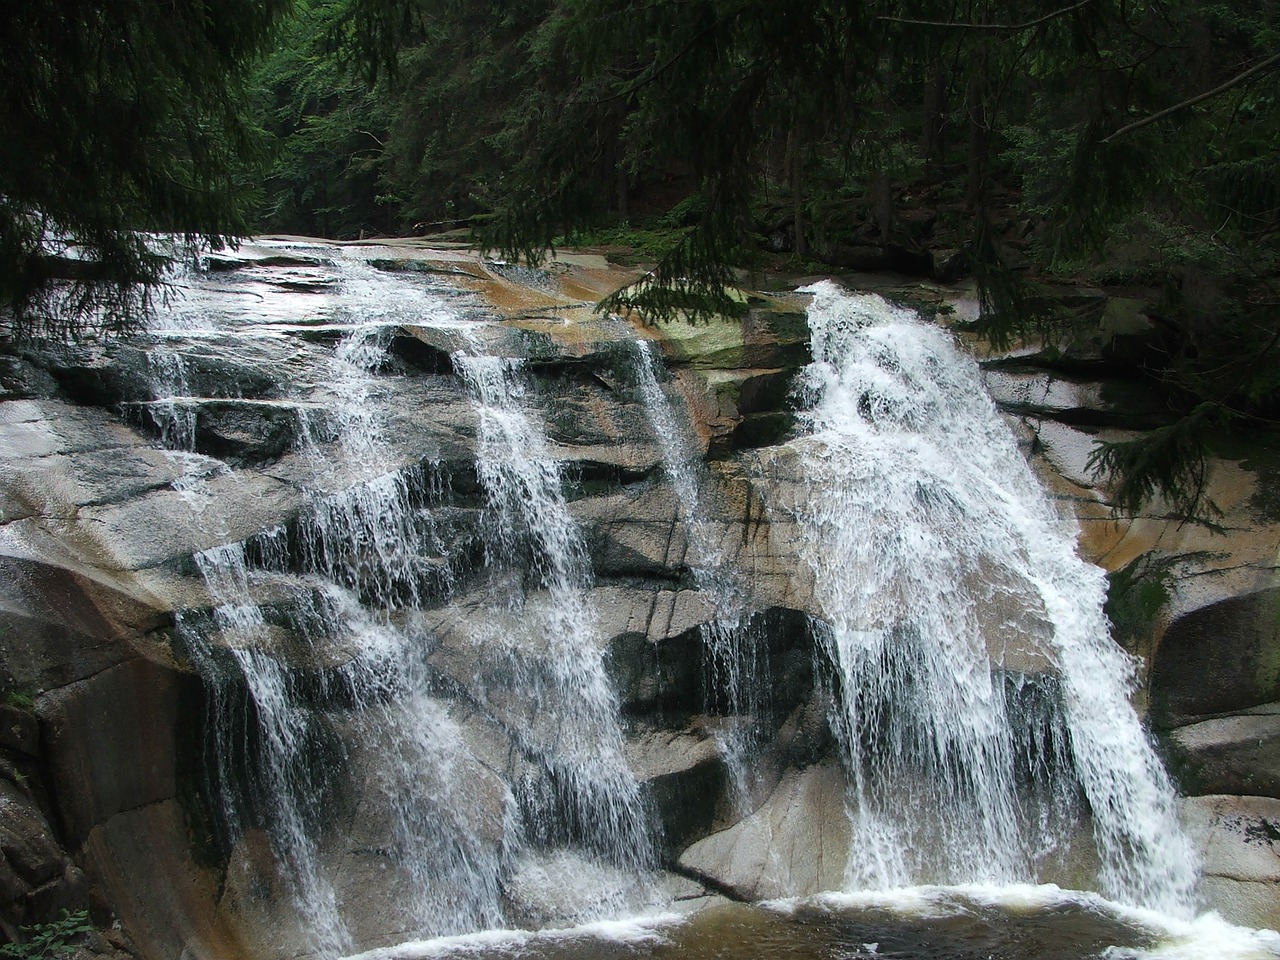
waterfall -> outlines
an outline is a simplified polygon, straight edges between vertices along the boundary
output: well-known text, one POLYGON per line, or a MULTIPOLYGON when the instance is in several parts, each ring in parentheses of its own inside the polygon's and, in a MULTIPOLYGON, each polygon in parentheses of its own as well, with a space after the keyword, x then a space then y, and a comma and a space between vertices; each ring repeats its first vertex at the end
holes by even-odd
POLYGON ((1174 818, 1172 790, 1128 702, 1135 666, 1107 637, 1102 573, 1076 559, 1072 532, 1044 496, 968 360, 944 331, 882 301, 818 284, 809 316, 814 362, 800 374, 800 438, 710 469, 657 350, 621 323, 600 331, 527 318, 506 324, 430 273, 377 269, 357 250, 326 252, 310 301, 284 303, 247 269, 185 279, 200 291, 252 293, 254 309, 184 306, 147 356, 153 431, 183 471, 173 484, 195 531, 174 644, 206 682, 205 795, 226 873, 218 907, 278 934, 280 954, 331 957, 396 941, 581 923, 633 913, 706 891, 661 872, 659 850, 714 888, 753 890, 757 862, 780 879, 760 897, 814 891, 808 869, 787 872, 786 860, 809 856, 796 834, 845 838, 839 811, 843 769, 851 837, 845 886, 864 891, 923 884, 1061 882, 1163 910, 1186 906, 1195 870, 1174 818), (760 487, 775 520, 750 529, 728 513, 742 461, 786 471, 760 487), (691 603, 699 630, 651 627, 645 605, 658 595, 691 603), (636 679, 609 655, 638 649, 657 669, 636 679), (571 456, 586 464, 580 487, 566 480, 571 456), (244 506, 218 499, 245 484, 244 506), (737 563, 775 578, 752 583, 737 563), (632 516, 626 499, 640 492, 647 502, 632 516), (574 430, 569 454, 552 438, 574 430))
POLYGON ((154 398, 147 411, 154 425, 160 430, 162 443, 168 450, 191 451, 195 449, 196 431, 195 408, 183 402, 190 394, 185 362, 180 354, 152 350, 146 354, 154 398))
POLYGON ((709 597, 717 616, 698 628, 708 664, 704 681, 708 699, 719 698, 735 723, 727 730, 716 731, 739 809, 748 806, 752 774, 751 761, 759 731, 753 726, 762 711, 761 657, 746 611, 746 587, 738 570, 724 557, 719 527, 709 520, 702 500, 707 472, 693 435, 676 414, 658 379, 663 367, 649 340, 637 340, 637 377, 646 417, 662 454, 663 469, 673 489, 681 521, 687 536, 686 559, 699 589, 709 597))
MULTIPOLYGON (((273 646, 266 621, 259 606, 252 601, 243 544, 231 544, 196 553, 195 560, 215 603, 213 613, 221 644, 229 649, 252 702, 264 760, 256 772, 266 781, 259 785, 269 799, 270 837, 293 900, 319 952, 332 956, 350 949, 352 939, 339 913, 335 891, 319 865, 315 843, 308 825, 318 812, 313 805, 318 796, 306 739, 311 722, 297 701, 284 668, 270 652, 273 646)), ((234 694, 227 683, 215 683, 216 737, 222 781, 231 781, 229 766, 248 745, 236 742, 233 732, 234 694)), ((186 634, 206 673, 219 678, 213 651, 199 631, 187 629, 186 634)), ((224 813, 235 829, 240 826, 240 809, 233 798, 226 797, 224 813)))
MULTIPOLYGON (((209 687, 210 784, 232 846, 254 827, 266 830, 307 947, 324 958, 346 953, 366 935, 354 899, 378 897, 376 927, 429 938, 528 922, 600 918, 653 899, 648 878, 657 861, 644 798, 625 761, 617 704, 587 596, 592 570, 563 491, 563 477, 526 390, 520 363, 489 355, 443 296, 414 279, 383 274, 353 255, 335 259, 337 305, 325 316, 326 335, 299 342, 270 328, 237 330, 236 349, 281 372, 274 392, 295 410, 297 429, 287 468, 304 504, 289 522, 194 554, 211 602, 208 611, 183 613, 178 634, 209 687), (391 425, 399 397, 383 376, 396 327, 410 323, 446 331, 467 344, 452 360, 477 417, 475 470, 483 506, 459 508, 449 468, 427 457, 405 467, 391 425), (474 655, 476 676, 458 679, 433 658, 448 644, 462 644, 474 655), (518 759, 486 753, 484 722, 503 727, 520 748, 518 759), (512 895, 546 909, 545 916, 512 918, 512 895), (333 813, 348 803, 352 836, 337 836, 333 813), (458 532, 466 511, 478 514, 475 533, 458 532), (459 721, 477 707, 483 720, 459 721)), ((180 355, 155 352, 150 361, 162 445, 193 450, 196 437, 174 410, 193 418, 202 398, 191 396, 180 355)), ((211 341, 226 332, 216 315, 198 333, 211 341)))
POLYGON ((546 774, 542 783, 528 784, 529 827, 543 843, 575 842, 633 874, 653 867, 654 854, 640 789, 626 764, 616 696, 604 669, 603 655, 585 594, 592 575, 584 544, 565 501, 559 466, 529 412, 518 361, 484 354, 474 337, 468 351, 455 353, 453 363, 475 394, 480 414, 476 468, 492 511, 494 536, 487 546, 487 566, 506 575, 494 596, 512 612, 504 631, 484 635, 486 657, 503 656, 507 675, 497 687, 519 689, 526 723, 518 733, 525 751, 539 758, 546 774))
POLYGON ((814 570, 816 600, 824 615, 819 634, 833 677, 832 719, 850 778, 848 805, 853 835, 847 884, 852 888, 885 888, 917 883, 1010 882, 1038 877, 1042 866, 1065 853, 1076 817, 1087 809, 1099 860, 1099 888, 1116 899, 1167 910, 1187 910, 1195 877, 1193 855, 1176 822, 1174 791, 1129 701, 1136 665, 1110 639, 1103 608, 1105 581, 1101 571, 1076 557, 1073 533, 1041 490, 982 384, 975 364, 957 350, 947 332, 874 295, 852 295, 827 281, 809 287, 813 361, 804 371, 801 392, 806 435, 795 443, 802 480, 777 508, 794 517, 801 531, 800 556, 814 570))

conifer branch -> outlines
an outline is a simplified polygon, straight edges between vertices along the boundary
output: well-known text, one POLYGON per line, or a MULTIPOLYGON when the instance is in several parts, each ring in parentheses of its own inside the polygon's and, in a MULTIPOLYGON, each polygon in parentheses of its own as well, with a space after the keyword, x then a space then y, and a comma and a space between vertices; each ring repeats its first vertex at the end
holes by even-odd
POLYGON ((1036 19, 1016 24, 989 24, 952 21, 937 21, 886 16, 878 16, 877 20, 912 25, 1005 32, 1018 32, 1030 29, 1091 4, 1094 0, 1081 0, 1079 2, 1044 15, 1036 19))
POLYGON ((1190 107, 1222 94, 1280 61, 1280 53, 1277 53, 1214 88, 1157 112, 1147 117, 1129 124, 1117 130, 1105 138, 1101 142, 1105 144, 1120 136, 1154 123, 1174 113, 1190 107))
POLYGON ((631 96, 655 81, 691 52, 705 37, 720 28, 722 22, 718 20, 697 33, 666 61, 656 66, 651 66, 636 80, 620 91, 607 97, 595 99, 593 102, 598 105, 609 103, 631 96))

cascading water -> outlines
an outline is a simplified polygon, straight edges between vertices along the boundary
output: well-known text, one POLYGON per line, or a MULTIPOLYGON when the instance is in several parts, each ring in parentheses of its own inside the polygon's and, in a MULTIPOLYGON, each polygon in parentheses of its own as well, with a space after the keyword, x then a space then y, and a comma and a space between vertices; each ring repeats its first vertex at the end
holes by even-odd
POLYGON ((671 483, 688 542, 686 559, 699 590, 709 598, 716 616, 699 627, 708 666, 703 684, 710 696, 723 700, 723 708, 736 722, 728 730, 720 731, 718 737, 733 787, 738 807, 746 807, 750 795, 751 763, 756 732, 750 722, 761 714, 763 695, 760 685, 760 655, 748 622, 745 591, 739 571, 725 559, 717 527, 708 519, 703 503, 705 468, 688 428, 680 422, 658 379, 662 365, 649 340, 637 340, 636 347, 638 354, 637 377, 646 417, 662 452, 663 469, 671 483))
MULTIPOLYGON (((1106 637, 1101 573, 1075 559, 1073 538, 1044 497, 968 361, 945 332, 881 301, 817 285, 809 315, 814 363, 802 373, 801 438, 738 455, 715 475, 736 480, 741 463, 771 463, 778 472, 757 487, 772 516, 731 516, 737 488, 712 480, 657 352, 622 324, 504 321, 426 269, 374 266, 369 251, 286 247, 310 294, 281 299, 250 269, 184 278, 197 295, 153 333, 151 419, 199 527, 193 561, 208 597, 184 577, 177 650, 203 673, 209 705, 204 768, 225 883, 217 908, 270 938, 249 953, 330 957, 373 946, 403 958, 458 949, 491 958, 584 956, 615 929, 638 937, 616 955, 670 957, 742 941, 726 958, 784 954, 813 938, 829 956, 872 957, 874 941, 921 943, 919 957, 955 935, 978 937, 966 956, 1022 957, 1019 913, 1034 900, 1029 928, 1063 922, 1120 949, 1156 941, 1099 896, 1025 885, 1050 880, 1169 911, 1186 908, 1195 870, 1173 816, 1173 793, 1126 699, 1134 667, 1106 637), (800 900, 704 910, 685 926, 670 918, 590 927, 592 921, 670 907, 670 895, 704 903, 709 888, 800 900), (244 520, 215 499, 245 483, 244 520), (286 425, 292 442, 269 445, 261 424, 286 425), (847 861, 846 892, 818 894, 847 861), (685 602, 684 625, 660 607, 685 602), (749 583, 738 555, 766 576, 749 583), (569 483, 568 457, 588 467, 569 483), (963 916, 983 929, 957 934, 963 916)), ((504 271, 538 283, 531 304, 559 295, 549 275, 504 271)), ((1032 956, 1097 958, 1049 948, 1032 956)))
MULTIPOLYGON (((213 785, 232 844, 251 826, 266 828, 310 951, 331 957, 351 950, 364 920, 343 901, 354 893, 350 857, 324 828, 323 805, 339 803, 342 788, 321 773, 326 763, 363 770, 359 837, 384 861, 378 885, 393 901, 379 906, 380 921, 417 936, 442 936, 506 925, 512 890, 546 905, 550 917, 588 920, 653 899, 648 877, 656 858, 642 794, 624 759, 618 708, 584 594, 591 575, 581 537, 565 503, 559 466, 530 414, 517 363, 488 355, 440 295, 417 283, 381 273, 357 257, 335 258, 337 305, 325 315, 323 330, 340 334, 330 350, 323 335, 302 344, 272 328, 241 330, 234 345, 286 373, 273 389, 294 407, 297 441, 288 461, 306 501, 293 522, 194 555, 213 603, 208 616, 184 615, 178 630, 212 690, 213 785), (437 518, 443 503, 454 500, 448 469, 429 461, 387 471, 403 454, 389 425, 397 400, 379 379, 392 329, 407 322, 447 331, 467 343, 452 363, 470 390, 478 422, 475 469, 486 505, 474 536, 443 530, 437 518), (475 613, 465 642, 476 650, 475 695, 486 712, 510 725, 527 760, 504 772, 483 756, 438 691, 449 682, 429 660, 441 642, 430 614, 479 573, 489 586, 458 600, 475 613), (484 544, 477 570, 471 536, 484 544)), ((198 438, 172 415, 171 395, 192 403, 178 353, 153 359, 162 443, 193 450, 198 438)), ((171 337, 224 335, 215 316, 201 329, 187 316, 170 326, 171 337)))
POLYGON ((560 470, 543 436, 524 409, 525 398, 516 360, 483 355, 473 338, 468 351, 454 354, 454 365, 472 388, 480 409, 476 468, 492 509, 496 536, 487 548, 489 566, 503 575, 494 593, 511 615, 502 634, 488 633, 486 657, 502 657, 522 692, 526 726, 521 733, 524 751, 539 758, 547 776, 527 799, 530 829, 544 841, 574 840, 629 872, 641 872, 654 866, 653 846, 638 785, 625 762, 617 700, 607 675, 584 592, 591 575, 584 544, 564 500, 560 470), (526 556, 527 572, 509 561, 526 556))
POLYGON ((832 717, 850 779, 848 804, 853 830, 847 885, 856 890, 918 883, 1010 882, 1039 877, 1043 866, 1067 852, 1076 815, 1087 808, 1096 846, 1101 890, 1120 900, 1168 910, 1187 910, 1197 869, 1176 821, 1173 790, 1128 700, 1136 667, 1107 635, 1104 575, 1075 556, 1074 537, 1041 490, 983 388, 975 364, 956 350, 948 333, 873 295, 852 295, 825 281, 810 288, 813 363, 804 371, 802 389, 807 436, 795 443, 802 479, 778 508, 797 519, 801 554, 815 573, 815 594, 825 622, 819 633, 834 675, 832 717))
POLYGON ((194 451, 196 433, 195 410, 183 402, 190 394, 185 364, 180 354, 153 350, 146 355, 155 400, 148 408, 148 414, 160 431, 163 445, 169 449, 183 451, 194 451))
MULTIPOLYGON (((231 544, 196 553, 195 560, 214 601, 213 617, 221 645, 228 649, 251 699, 264 760, 258 772, 264 782, 259 785, 270 799, 270 837, 295 905, 320 952, 328 956, 347 951, 351 945, 350 933, 339 915, 335 891, 318 864, 316 846, 307 822, 317 811, 306 807, 317 795, 304 740, 310 723, 299 706, 283 666, 270 653, 269 627, 258 605, 252 600, 243 544, 231 544)), ((230 780, 228 766, 244 747, 234 741, 232 731, 237 704, 230 683, 215 683, 215 733, 222 780, 230 780)), ((191 648, 211 675, 218 678, 213 651, 199 630, 182 623, 191 648)), ((241 827, 238 805, 230 798, 223 808, 233 830, 241 827)))

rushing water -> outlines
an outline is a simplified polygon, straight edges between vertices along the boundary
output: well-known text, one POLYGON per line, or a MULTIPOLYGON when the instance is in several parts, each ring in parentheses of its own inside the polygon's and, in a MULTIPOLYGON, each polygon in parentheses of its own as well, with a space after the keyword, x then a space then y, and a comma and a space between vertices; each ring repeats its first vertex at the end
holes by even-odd
POLYGON ((308 501, 293 523, 199 552, 194 558, 212 599, 211 618, 185 615, 180 626, 189 653, 211 683, 214 784, 232 844, 251 826, 265 827, 310 948, 325 956, 349 952, 360 918, 350 916, 337 885, 352 893, 319 825, 335 787, 322 767, 334 763, 366 773, 361 821, 383 825, 374 842, 389 872, 379 880, 401 928, 426 936, 455 934, 509 923, 502 889, 519 887, 565 919, 583 919, 647 902, 654 849, 640 789, 624 760, 618 710, 583 594, 591 575, 579 533, 565 506, 560 469, 528 411, 518 361, 489 355, 450 304, 450 292, 380 273, 358 258, 338 257, 330 265, 333 304, 313 330, 334 331, 336 344, 301 345, 274 326, 243 327, 243 317, 180 311, 161 332, 165 346, 148 354, 156 401, 148 408, 166 446, 191 451, 197 441, 183 354, 238 325, 236 350, 289 375, 274 387, 294 409, 298 437, 291 459, 308 501), (472 689, 487 709, 510 720, 534 766, 507 780, 495 776, 437 694, 440 677, 425 662, 436 642, 419 612, 453 596, 458 567, 470 565, 471 545, 449 540, 436 516, 451 497, 449 473, 431 464, 387 470, 400 456, 390 433, 399 397, 375 374, 386 362, 389 333, 405 320, 458 333, 465 345, 452 359, 471 395, 478 424, 475 470, 487 507, 480 521, 489 588, 465 601, 478 610, 464 639, 477 663, 472 689), (315 705, 334 698, 355 708, 336 715, 315 705), (316 678, 298 666, 315 662, 334 666, 316 678))
POLYGON ((1135 665, 1109 638, 1103 573, 1077 558, 1073 533, 1043 494, 981 383, 975 364, 956 350, 947 332, 873 295, 850 295, 827 281, 810 288, 813 361, 803 375, 807 435, 798 445, 804 484, 789 507, 800 523, 802 556, 814 570, 818 599, 825 616, 824 644, 835 669, 839 695, 832 709, 851 781, 852 853, 847 881, 850 888, 892 888, 911 883, 1016 882, 1039 876, 1042 865, 1068 849, 1085 800, 1100 861, 1099 889, 1129 903, 1175 911, 1188 911, 1197 868, 1176 820, 1174 791, 1129 701, 1135 665))
POLYGON ((362 960, 420 960, 456 957, 517 960, 1271 960, 1280 955, 1280 936, 1271 931, 1254 931, 1228 925, 1212 914, 1189 922, 1153 912, 1121 907, 1095 895, 1064 891, 1052 886, 920 887, 874 894, 832 894, 753 905, 723 903, 690 916, 664 915, 532 933, 507 930, 407 944, 362 955, 362 960))
MULTIPOLYGON (((494 319, 440 279, 380 272, 360 256, 315 247, 306 305, 261 286, 192 275, 147 353, 153 399, 143 406, 162 443, 190 465, 177 484, 199 514, 206 478, 236 467, 196 453, 203 397, 241 403, 235 384, 210 389, 205 364, 214 355, 272 375, 259 400, 291 422, 293 441, 273 469, 303 493, 291 520, 245 535, 210 529, 216 544, 193 555, 210 605, 181 615, 178 632, 209 688, 209 786, 231 852, 265 832, 288 900, 303 951, 333 957, 399 936, 379 957, 925 958, 1073 960, 1189 956, 1214 938, 1234 946, 1225 956, 1277 956, 1273 940, 1208 920, 1173 920, 1190 912, 1196 865, 1175 820, 1173 791, 1128 701, 1135 665, 1108 639, 1102 574, 1075 557, 1073 533, 1042 494, 969 361, 943 331, 881 300, 822 284, 810 289, 814 362, 801 374, 801 434, 779 453, 796 467, 770 508, 795 524, 800 559, 814 571, 818 668, 848 785, 848 893, 674 915, 658 880, 659 841, 652 808, 628 765, 625 730, 590 595, 594 573, 540 398, 522 358, 495 348, 494 319), (444 388, 389 374, 392 342, 406 323, 449 343, 444 388), (414 446, 408 424, 445 401, 465 410, 473 429, 464 463, 414 446), (1026 884, 1049 880, 1098 889, 1110 899, 1026 884), (339 819, 356 834, 335 837, 339 819)), ((635 384, 687 542, 684 565, 715 615, 701 626, 709 714, 723 714, 718 741, 740 816, 749 812, 769 690, 749 585, 726 553, 712 479, 649 342, 636 342, 635 384)))
POLYGON ((605 669, 584 591, 591 575, 584 544, 565 502, 559 465, 550 453, 543 433, 526 413, 518 361, 476 354, 473 340, 472 351, 455 353, 454 364, 475 393, 480 413, 477 470, 496 518, 496 538, 488 545, 489 563, 524 552, 533 588, 544 594, 537 605, 530 604, 525 589, 512 590, 506 602, 520 624, 504 636, 494 632, 482 638, 492 646, 504 647, 528 700, 522 748, 542 758, 548 776, 535 796, 530 797, 531 827, 545 839, 563 839, 567 814, 576 839, 625 870, 638 873, 653 866, 653 851, 639 788, 626 763, 616 698, 605 669))
POLYGON ((639 358, 637 376, 646 416, 663 455, 663 466, 673 490, 687 537, 686 561, 700 590, 709 597, 716 616, 698 627, 708 663, 703 685, 708 692, 708 713, 721 704, 733 723, 717 735, 739 809, 747 808, 751 791, 752 761, 759 733, 751 721, 760 715, 763 702, 761 655, 747 612, 746 590, 741 573, 727 559, 722 548, 723 525, 712 522, 704 501, 707 472, 690 427, 681 420, 658 380, 661 362, 649 340, 636 341, 639 358))

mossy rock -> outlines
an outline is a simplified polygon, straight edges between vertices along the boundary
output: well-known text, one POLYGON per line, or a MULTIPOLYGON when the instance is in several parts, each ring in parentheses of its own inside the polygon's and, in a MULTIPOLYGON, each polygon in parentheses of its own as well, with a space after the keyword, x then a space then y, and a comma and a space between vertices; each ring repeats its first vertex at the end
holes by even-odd
POLYGON ((705 322, 695 323, 680 319, 659 323, 658 328, 667 342, 674 361, 705 369, 778 368, 796 369, 810 361, 809 332, 805 315, 801 312, 777 309, 752 309, 741 319, 716 316, 705 322))

